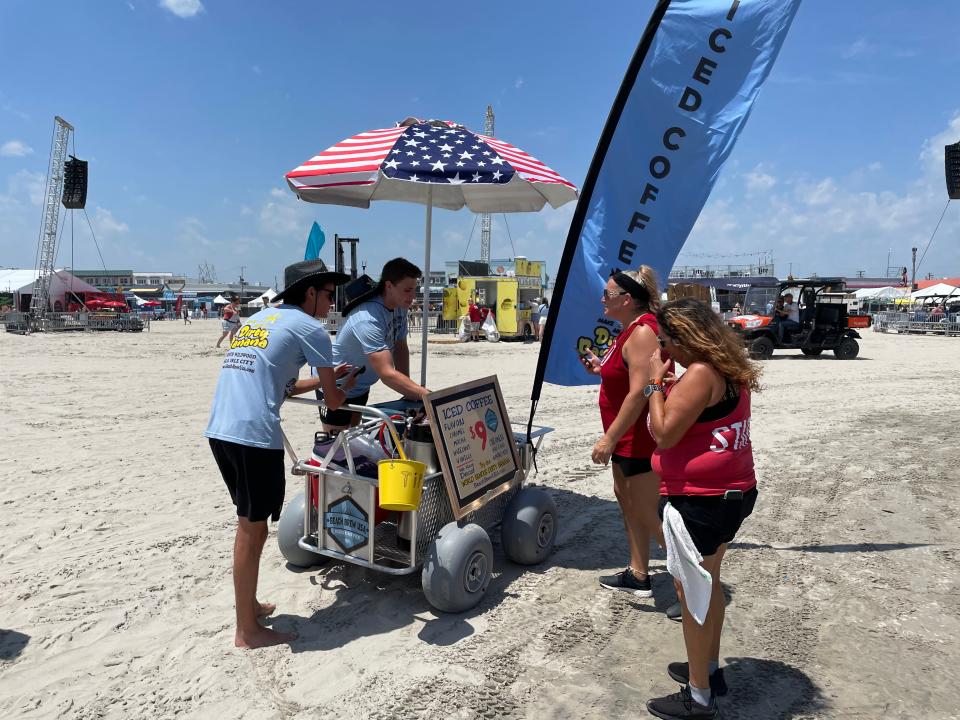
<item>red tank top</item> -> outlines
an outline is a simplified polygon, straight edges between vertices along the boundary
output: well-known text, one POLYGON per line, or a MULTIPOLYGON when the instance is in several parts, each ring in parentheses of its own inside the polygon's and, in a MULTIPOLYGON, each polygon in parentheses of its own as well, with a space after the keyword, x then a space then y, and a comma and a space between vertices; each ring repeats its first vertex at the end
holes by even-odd
MULTIPOLYGON (((645 313, 624 329, 618 336, 601 361, 601 385, 599 395, 599 404, 602 423, 605 433, 617 416, 629 391, 629 371, 623 360, 622 351, 624 345, 634 331, 643 324, 658 334, 658 326, 655 316, 651 313, 645 313)), ((647 421, 648 408, 645 406, 635 425, 627 430, 617 443, 613 453, 624 457, 637 458, 650 458, 656 446, 655 442, 649 432, 647 421)), ((662 357, 666 360, 666 354, 662 352, 662 357)))
POLYGON ((681 440, 673 448, 657 449, 651 460, 653 470, 659 475, 668 495, 721 495, 727 490, 748 490, 756 486, 750 431, 750 390, 745 386, 740 388, 740 399, 733 411, 725 417, 715 420, 694 423, 681 440))

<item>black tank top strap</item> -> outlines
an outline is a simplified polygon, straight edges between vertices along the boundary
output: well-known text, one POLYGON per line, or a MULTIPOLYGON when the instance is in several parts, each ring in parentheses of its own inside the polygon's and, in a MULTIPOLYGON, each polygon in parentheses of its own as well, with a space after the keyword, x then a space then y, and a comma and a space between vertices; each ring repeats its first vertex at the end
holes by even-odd
POLYGON ((714 421, 718 420, 732 413, 737 406, 740 398, 740 388, 727 378, 725 381, 725 391, 723 397, 716 403, 704 409, 696 421, 698 423, 714 421))

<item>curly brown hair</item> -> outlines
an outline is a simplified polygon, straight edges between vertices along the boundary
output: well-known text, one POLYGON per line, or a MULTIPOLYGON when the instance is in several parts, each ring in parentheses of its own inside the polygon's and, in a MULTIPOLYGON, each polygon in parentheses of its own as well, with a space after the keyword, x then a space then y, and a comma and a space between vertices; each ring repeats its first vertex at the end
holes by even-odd
POLYGON ((704 302, 691 298, 683 298, 664 304, 656 313, 661 333, 667 335, 693 359, 711 366, 726 379, 739 385, 745 385, 754 391, 762 390, 759 381, 763 368, 750 360, 741 338, 704 302))

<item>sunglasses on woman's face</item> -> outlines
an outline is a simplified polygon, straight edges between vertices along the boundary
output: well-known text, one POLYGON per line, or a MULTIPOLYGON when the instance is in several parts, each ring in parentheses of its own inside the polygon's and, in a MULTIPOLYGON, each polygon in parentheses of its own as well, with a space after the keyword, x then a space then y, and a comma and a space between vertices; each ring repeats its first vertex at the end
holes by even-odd
POLYGON ((603 298, 606 299, 611 299, 611 298, 629 294, 628 292, 624 291, 616 292, 612 292, 605 288, 604 287, 603 294, 603 298))

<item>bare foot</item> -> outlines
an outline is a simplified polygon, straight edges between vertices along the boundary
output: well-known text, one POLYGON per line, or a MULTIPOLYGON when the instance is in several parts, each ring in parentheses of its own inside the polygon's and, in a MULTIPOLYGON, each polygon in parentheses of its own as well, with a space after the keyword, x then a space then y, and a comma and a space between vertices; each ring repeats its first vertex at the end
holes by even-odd
POLYGON ((272 646, 290 643, 298 637, 296 633, 283 633, 264 627, 258 627, 258 629, 251 633, 242 633, 238 631, 235 636, 235 646, 241 648, 252 649, 272 646))
POLYGON ((275 612, 276 608, 276 604, 268 602, 264 603, 258 602, 257 617, 266 617, 271 615, 275 612))

